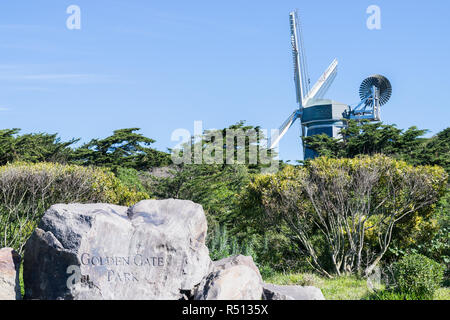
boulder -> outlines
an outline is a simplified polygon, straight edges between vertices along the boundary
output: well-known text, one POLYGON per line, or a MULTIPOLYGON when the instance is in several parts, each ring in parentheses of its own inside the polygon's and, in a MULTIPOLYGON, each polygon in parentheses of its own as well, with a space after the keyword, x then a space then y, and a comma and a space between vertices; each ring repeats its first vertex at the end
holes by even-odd
POLYGON ((264 283, 263 285, 264 295, 264 300, 325 300, 325 299, 320 289, 312 286, 301 286, 289 285, 283 286, 264 283))
POLYGON ((73 299, 77 300, 92 299, 183 299, 183 292, 193 290, 209 272, 211 263, 205 241, 207 230, 206 219, 201 205, 188 201, 168 199, 170 200, 145 200, 129 208, 106 204, 61 204, 52 206, 45 214, 37 228, 25 245, 24 270, 25 297, 31 299, 73 299))
POLYGON ((222 270, 227 269, 233 266, 238 265, 244 265, 252 269, 257 275, 261 282, 262 282, 262 278, 260 272, 258 268, 255 264, 252 257, 251 256, 237 255, 238 256, 233 256, 229 257, 216 261, 213 262, 213 267, 214 271, 222 270))
POLYGON ((17 300, 21 299, 21 292, 19 278, 20 261, 20 257, 18 253, 11 248, 2 248, 0 251, 0 300, 17 300))
POLYGON ((261 300, 263 292, 262 283, 262 279, 258 269, 254 263, 252 258, 241 255, 230 257, 214 262, 212 266, 209 274, 198 287, 194 295, 194 300, 261 300))

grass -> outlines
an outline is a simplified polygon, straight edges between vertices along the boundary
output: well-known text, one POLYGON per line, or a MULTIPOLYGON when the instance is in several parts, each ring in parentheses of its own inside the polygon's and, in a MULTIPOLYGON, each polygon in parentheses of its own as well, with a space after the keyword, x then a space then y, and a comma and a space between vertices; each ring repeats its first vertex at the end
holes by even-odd
POLYGON ((19 274, 19 279, 21 291, 22 298, 24 297, 25 291, 23 277, 23 261, 20 265, 19 274))
MULTIPOLYGON (((355 276, 344 276, 331 279, 323 278, 313 274, 303 273, 276 273, 264 279, 265 282, 280 285, 289 285, 312 286, 319 287, 327 300, 402 300, 405 298, 399 295, 385 291, 380 292, 377 297, 369 288, 365 279, 361 279, 355 276)), ((438 289, 433 300, 450 300, 450 288, 447 287, 438 289)))
POLYGON ((448 287, 444 288, 442 288, 438 289, 436 293, 435 292, 434 300, 450 300, 450 288, 448 287))

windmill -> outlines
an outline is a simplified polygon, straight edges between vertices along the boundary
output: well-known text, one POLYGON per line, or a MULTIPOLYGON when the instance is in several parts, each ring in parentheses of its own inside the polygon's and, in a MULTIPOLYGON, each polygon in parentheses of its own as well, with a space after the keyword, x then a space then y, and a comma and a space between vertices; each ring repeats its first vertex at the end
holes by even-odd
POLYGON ((278 136, 274 137, 270 144, 271 149, 275 148, 283 137, 298 119, 300 121, 303 153, 306 160, 315 156, 314 152, 306 147, 303 138, 324 133, 331 137, 339 137, 340 130, 345 127, 348 119, 360 120, 365 119, 372 121, 380 121, 380 107, 388 101, 392 92, 392 88, 388 79, 380 75, 374 75, 364 80, 360 87, 360 95, 361 101, 356 107, 323 98, 337 75, 338 60, 336 58, 321 76, 312 88, 311 88, 303 42, 303 38, 297 12, 290 12, 290 25, 294 72, 294 78, 297 102, 297 108, 280 127, 278 136))

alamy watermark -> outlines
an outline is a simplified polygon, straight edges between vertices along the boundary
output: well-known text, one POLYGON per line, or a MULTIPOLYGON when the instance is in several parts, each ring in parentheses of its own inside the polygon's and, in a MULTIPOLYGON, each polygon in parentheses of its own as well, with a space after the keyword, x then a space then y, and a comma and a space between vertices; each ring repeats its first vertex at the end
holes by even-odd
POLYGON ((71 5, 67 7, 66 12, 66 13, 70 15, 67 19, 66 22, 66 27, 70 30, 80 30, 81 28, 81 10, 79 6, 77 5, 71 5))
POLYGON ((380 30, 381 28, 381 9, 379 6, 375 5, 371 5, 367 8, 366 13, 370 15, 367 19, 366 24, 368 29, 371 30, 380 30))
MULTIPOLYGON (((194 121, 194 131, 193 135, 189 130, 180 128, 173 131, 170 140, 178 143, 172 150, 172 160, 174 164, 227 164, 232 165, 236 164, 255 165, 261 164, 264 173, 276 172, 279 168, 279 164, 277 148, 270 150, 268 147, 268 130, 259 128, 245 129, 241 128, 235 129, 216 130, 216 129, 203 130, 203 125, 202 121, 194 121)), ((279 129, 272 129, 269 136, 273 139, 279 135, 279 129)))

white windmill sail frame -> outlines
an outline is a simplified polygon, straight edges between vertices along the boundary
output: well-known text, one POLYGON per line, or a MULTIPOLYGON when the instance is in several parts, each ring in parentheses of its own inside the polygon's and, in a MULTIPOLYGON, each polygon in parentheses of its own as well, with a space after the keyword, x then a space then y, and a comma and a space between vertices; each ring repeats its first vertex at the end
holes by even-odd
POLYGON ((273 137, 275 138, 270 142, 270 149, 272 149, 278 146, 279 142, 291 127, 294 123, 300 116, 299 110, 295 110, 289 117, 280 127, 278 131, 278 135, 273 137))
POLYGON ((301 110, 304 97, 303 86, 305 80, 303 76, 302 60, 300 55, 299 44, 297 16, 297 11, 290 12, 290 19, 291 41, 293 58, 294 74, 295 87, 296 91, 297 102, 299 105, 299 107, 301 110))
POLYGON ((326 93, 337 75, 338 60, 334 59, 333 61, 327 69, 322 75, 309 92, 303 101, 303 105, 305 106, 313 100, 319 99, 323 98, 326 93))

